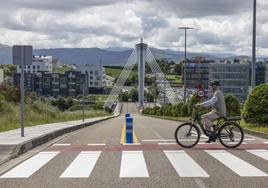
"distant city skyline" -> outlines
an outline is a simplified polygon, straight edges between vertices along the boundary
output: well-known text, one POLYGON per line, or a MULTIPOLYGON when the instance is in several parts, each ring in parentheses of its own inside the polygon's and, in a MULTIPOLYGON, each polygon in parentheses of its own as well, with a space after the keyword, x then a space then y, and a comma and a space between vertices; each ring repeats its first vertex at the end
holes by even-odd
MULTIPOLYGON (((189 31, 188 42, 188 48, 190 52, 206 52, 215 53, 219 52, 240 54, 251 56, 252 32, 252 12, 253 0, 170 0, 166 1, 158 0, 143 0, 145 1, 131 0, 127 1, 123 0, 79 0, 75 1, 69 0, 48 0, 44 1, 38 0, 29 0, 25 1, 15 0, 1 2, 0 14, 1 18, 0 23, 0 43, 9 45, 18 44, 31 44, 36 48, 54 48, 67 47, 72 48, 77 47, 86 48, 97 47, 101 48, 116 47, 128 47, 133 48, 134 44, 139 41, 139 36, 144 36, 146 42, 151 46, 163 49, 170 49, 178 51, 183 51, 184 41, 184 33, 176 28, 182 26, 190 26, 200 29, 198 30, 189 31)), ((267 32, 268 28, 268 1, 262 0, 257 0, 257 56, 267 56, 268 52, 268 36, 267 32)))

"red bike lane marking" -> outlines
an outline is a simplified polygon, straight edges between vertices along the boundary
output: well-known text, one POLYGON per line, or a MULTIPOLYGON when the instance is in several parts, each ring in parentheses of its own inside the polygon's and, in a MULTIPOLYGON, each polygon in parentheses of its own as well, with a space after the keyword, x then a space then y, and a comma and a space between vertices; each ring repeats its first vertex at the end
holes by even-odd
POLYGON ((166 145, 151 144, 131 145, 107 145, 103 146, 99 145, 80 145, 60 146, 52 146, 46 149, 46 151, 51 151, 70 152, 91 151, 107 151, 105 152, 114 151, 151 151, 172 150, 202 150, 209 149, 214 150, 212 149, 219 150, 219 149, 226 150, 236 150, 257 149, 268 149, 268 144, 264 144, 260 143, 256 144, 242 144, 237 148, 233 149, 225 148, 223 145, 219 144, 215 144, 211 143, 213 144, 199 144, 192 148, 184 148, 178 145, 170 144, 171 145, 166 144, 166 145))

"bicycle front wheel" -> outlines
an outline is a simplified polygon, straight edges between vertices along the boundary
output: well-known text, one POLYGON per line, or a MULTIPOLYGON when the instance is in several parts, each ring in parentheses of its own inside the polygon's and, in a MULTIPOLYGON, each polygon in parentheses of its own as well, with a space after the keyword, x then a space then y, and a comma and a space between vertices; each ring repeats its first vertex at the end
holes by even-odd
POLYGON ((244 137, 243 129, 240 126, 240 125, 234 122, 227 122, 220 128, 219 133, 219 140, 221 144, 228 148, 235 148, 239 146, 243 141, 244 137))
POLYGON ((177 143, 181 146, 185 148, 190 148, 194 146, 199 142, 200 136, 200 132, 199 128, 195 125, 191 123, 184 123, 177 128, 175 132, 175 138, 177 143))

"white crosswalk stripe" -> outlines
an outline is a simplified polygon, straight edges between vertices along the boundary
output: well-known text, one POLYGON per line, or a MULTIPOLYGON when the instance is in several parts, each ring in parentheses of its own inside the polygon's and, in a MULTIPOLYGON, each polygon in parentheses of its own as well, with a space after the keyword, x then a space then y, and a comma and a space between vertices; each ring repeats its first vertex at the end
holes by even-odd
POLYGON ((60 152, 41 152, 36 155, 25 161, 14 168, 3 175, 2 174, 1 178, 27 178, 29 177, 37 171, 52 159, 60 152))
POLYGON ((60 177, 63 178, 85 178, 89 177, 99 157, 101 153, 101 151, 83 151, 79 153, 79 154, 68 167, 63 173, 60 177))
POLYGON ((268 150, 245 150, 253 154, 266 160, 268 160, 268 150))
POLYGON ((120 172, 120 177, 149 177, 149 175, 144 157, 142 151, 123 151, 122 154, 120 172))
POLYGON ((265 172, 262 171, 250 164, 243 160, 228 152, 224 150, 205 150, 207 153, 219 161, 224 165, 233 171, 240 176, 245 177, 264 176, 268 176, 265 172))
MULTIPOLYGON (((205 171, 206 166, 203 168, 187 153, 183 150, 164 150, 164 155, 180 177, 193 177, 208 178, 211 176, 205 171)), ((102 151, 81 151, 71 163, 66 165, 65 169, 58 178, 86 178, 90 177, 96 165, 102 163, 99 160, 102 151)), ((257 168, 240 158, 225 150, 203 150, 229 169, 242 177, 268 177, 268 173, 257 168)), ((119 175, 120 178, 146 178, 150 177, 143 151, 122 151, 121 156, 120 170, 119 175)), ((54 157, 61 152, 55 151, 48 151, 46 152, 41 152, 18 165, 1 176, 0 178, 29 178, 40 169, 50 162, 54 157)), ((268 160, 268 150, 261 149, 257 150, 252 150, 244 150, 250 153, 265 160, 268 160)))
POLYGON ((209 176, 206 172, 206 171, 201 168, 186 152, 181 150, 182 151, 164 151, 165 154, 173 166, 180 177, 209 177, 209 176))

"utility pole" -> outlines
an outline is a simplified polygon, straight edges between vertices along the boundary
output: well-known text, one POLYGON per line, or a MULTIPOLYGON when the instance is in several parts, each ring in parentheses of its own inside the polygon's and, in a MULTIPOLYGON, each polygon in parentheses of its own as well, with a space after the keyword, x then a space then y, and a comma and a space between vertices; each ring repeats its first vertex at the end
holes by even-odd
POLYGON ((184 71, 183 75, 184 81, 183 80, 184 84, 184 94, 183 99, 185 104, 186 100, 186 72, 187 56, 187 50, 186 52, 187 44, 187 30, 191 30, 195 28, 189 27, 179 27, 178 29, 184 30, 185 38, 185 42, 184 49, 185 47, 184 54, 184 66, 182 66, 183 68, 183 73, 184 71))
POLYGON ((256 55, 256 9, 257 3, 256 1, 258 0, 253 0, 253 28, 252 45, 252 55, 251 72, 251 90, 253 90, 255 86, 255 71, 256 55))
POLYGON ((164 78, 164 106, 166 103, 166 80, 164 78))

